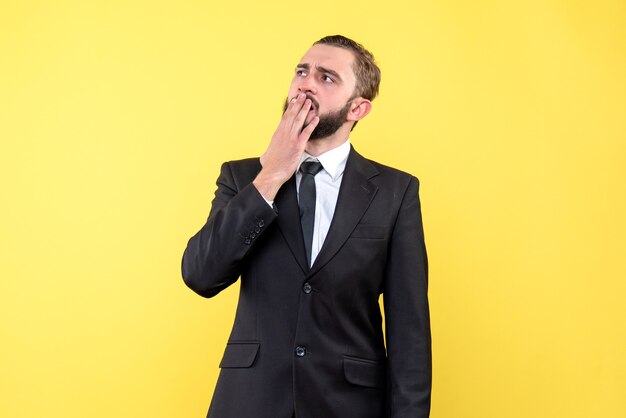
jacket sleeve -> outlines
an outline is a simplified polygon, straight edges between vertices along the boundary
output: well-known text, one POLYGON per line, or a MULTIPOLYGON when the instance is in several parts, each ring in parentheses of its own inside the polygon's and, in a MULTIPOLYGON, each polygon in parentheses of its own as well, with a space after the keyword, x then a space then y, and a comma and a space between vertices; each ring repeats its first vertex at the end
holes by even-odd
POLYGON ((217 188, 210 213, 206 223, 188 242, 182 258, 182 276, 186 285, 200 295, 206 297, 213 297, 238 279, 247 255, 258 239, 277 216, 276 212, 271 208, 251 182, 239 187, 233 173, 230 163, 223 163, 217 183, 217 188))
POLYGON ((388 262, 383 292, 384 302, 386 339, 388 361, 387 374, 387 397, 389 416, 393 418, 428 418, 430 411, 432 372, 430 324, 427 292, 428 282, 428 268, 418 191, 420 182, 415 177, 411 177, 402 201, 391 238, 388 262))

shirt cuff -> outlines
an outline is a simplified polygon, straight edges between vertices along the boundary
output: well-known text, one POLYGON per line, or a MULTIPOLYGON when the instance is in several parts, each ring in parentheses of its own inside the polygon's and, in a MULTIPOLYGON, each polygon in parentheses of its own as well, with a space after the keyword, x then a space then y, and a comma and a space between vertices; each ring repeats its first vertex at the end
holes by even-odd
POLYGON ((273 204, 274 202, 275 201, 271 200, 266 199, 261 193, 261 197, 266 201, 269 206, 273 208, 273 204))

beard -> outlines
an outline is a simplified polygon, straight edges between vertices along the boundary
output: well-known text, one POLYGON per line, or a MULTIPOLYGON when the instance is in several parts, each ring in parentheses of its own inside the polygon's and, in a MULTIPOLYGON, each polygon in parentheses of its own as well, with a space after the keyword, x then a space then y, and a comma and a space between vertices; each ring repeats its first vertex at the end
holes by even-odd
MULTIPOLYGON (((349 100, 342 108, 337 111, 324 114, 319 114, 320 119, 317 125, 311 134, 308 140, 318 140, 333 135, 342 126, 346 119, 352 100, 349 100)), ((286 99, 283 108, 283 113, 285 112, 288 106, 288 99, 286 99)), ((316 105, 315 109, 319 109, 318 103, 311 97, 307 96, 316 105)))

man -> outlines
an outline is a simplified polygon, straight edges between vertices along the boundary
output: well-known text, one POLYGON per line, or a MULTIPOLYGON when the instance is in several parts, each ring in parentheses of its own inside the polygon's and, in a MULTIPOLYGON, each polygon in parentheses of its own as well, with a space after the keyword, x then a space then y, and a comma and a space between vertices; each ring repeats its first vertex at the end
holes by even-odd
POLYGON ((356 152, 347 139, 352 128, 371 111, 371 103, 378 91, 380 72, 371 54, 358 43, 339 35, 322 38, 305 53, 295 70, 282 117, 265 153, 259 158, 223 163, 208 221, 189 241, 182 260, 183 281, 201 296, 212 297, 241 277, 240 295, 235 322, 220 365, 221 370, 208 414, 211 418, 348 418, 429 417, 431 384, 431 350, 427 284, 427 264, 418 194, 418 180, 413 176, 366 159, 356 152), (386 341, 383 336, 381 315, 378 300, 382 292, 384 302, 386 341))

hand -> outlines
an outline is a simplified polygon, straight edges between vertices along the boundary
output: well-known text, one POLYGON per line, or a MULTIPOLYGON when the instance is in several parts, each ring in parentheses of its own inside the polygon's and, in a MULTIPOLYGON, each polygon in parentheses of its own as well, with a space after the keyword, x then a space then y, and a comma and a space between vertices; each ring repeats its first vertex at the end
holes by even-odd
POLYGON ((273 200, 280 187, 293 175, 296 170, 309 138, 319 121, 319 116, 314 117, 309 124, 304 126, 308 113, 311 108, 311 100, 305 98, 306 94, 300 93, 297 97, 293 98, 288 105, 266 151, 260 158, 262 169, 253 182, 255 186, 267 200, 273 200))

